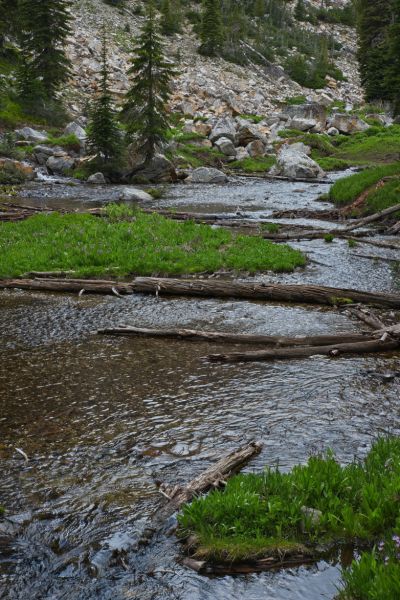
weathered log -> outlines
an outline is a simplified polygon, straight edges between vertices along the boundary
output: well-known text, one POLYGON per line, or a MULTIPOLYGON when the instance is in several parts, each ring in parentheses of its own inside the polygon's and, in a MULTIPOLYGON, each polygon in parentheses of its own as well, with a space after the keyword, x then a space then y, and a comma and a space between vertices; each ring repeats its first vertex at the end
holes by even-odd
POLYGON ((154 513, 151 518, 150 523, 146 528, 141 537, 141 543, 147 543, 156 531, 160 529, 170 517, 180 509, 182 505, 188 502, 198 495, 206 492, 213 487, 217 487, 228 478, 241 470, 252 458, 260 453, 262 448, 262 443, 253 441, 248 444, 233 451, 213 464, 193 480, 184 488, 177 488, 172 496, 167 503, 154 513))
POLYGON ((399 341, 388 336, 386 340, 376 339, 369 339, 361 342, 349 343, 345 343, 333 345, 308 347, 289 348, 279 349, 281 348, 241 353, 239 352, 227 354, 213 354, 206 357, 213 362, 246 362, 304 358, 318 355, 322 355, 334 357, 341 356, 345 354, 361 354, 394 351, 400 347, 399 341))
POLYGON ((220 332, 182 329, 152 329, 132 327, 121 327, 98 330, 97 334, 117 336, 152 337, 157 338, 180 339, 192 341, 208 341, 220 343, 247 344, 256 344, 278 346, 316 346, 327 345, 344 342, 359 342, 370 339, 371 335, 352 333, 347 333, 339 335, 324 335, 295 337, 273 336, 258 334, 239 334, 220 332))
POLYGON ((400 211, 400 203, 366 217, 361 219, 358 219, 348 226, 341 231, 345 232, 349 232, 366 225, 379 220, 396 212, 400 211))
POLYGON ((318 555, 312 556, 305 554, 297 553, 299 554, 283 554, 279 557, 275 556, 245 561, 231 562, 210 562, 198 560, 188 557, 182 560, 183 565, 201 574, 214 575, 232 575, 256 573, 282 568, 288 568, 307 564, 311 564, 318 560, 318 555))
POLYGON ((252 300, 262 300, 276 302, 289 302, 318 304, 335 306, 351 301, 357 303, 370 304, 395 308, 400 308, 400 294, 360 291, 351 289, 312 285, 295 285, 254 283, 234 281, 187 279, 159 278, 151 277, 137 277, 129 284, 134 292, 164 295, 225 298, 236 298, 252 300))
POLYGON ((348 237, 348 239, 353 241, 357 244, 365 244, 374 246, 387 249, 392 249, 399 250, 400 252, 400 244, 398 243, 393 243, 389 242, 372 240, 373 239, 358 238, 356 239, 352 237, 348 237))
POLYGON ((115 294, 115 290, 120 294, 132 294, 132 288, 127 284, 116 282, 98 282, 94 280, 73 280, 65 279, 61 280, 47 279, 12 279, 10 280, 0 280, 0 289, 15 288, 27 290, 66 292, 79 293, 83 291, 88 293, 103 294, 115 294))
POLYGON ((346 311, 357 318, 365 323, 369 326, 376 330, 382 330, 386 328, 386 326, 371 310, 363 309, 356 307, 352 307, 346 311))
POLYGON ((400 221, 398 221, 388 229, 387 233, 390 234, 396 234, 400 233, 400 221))
MULTIPOLYGON (((262 237, 276 242, 282 241, 299 240, 304 239, 308 240, 317 239, 324 239, 327 235, 339 238, 348 238, 348 234, 346 230, 342 229, 320 230, 322 229, 305 229, 301 230, 300 226, 296 232, 293 227, 291 231, 280 233, 270 233, 267 231, 263 231, 262 237)), ((353 232, 352 237, 365 236, 366 232, 353 232)))
POLYGON ((305 219, 325 220, 330 221, 339 220, 341 215, 339 209, 325 210, 320 210, 322 211, 307 209, 288 209, 284 210, 276 210, 271 213, 270 218, 279 219, 283 218, 294 219, 304 218, 305 219))

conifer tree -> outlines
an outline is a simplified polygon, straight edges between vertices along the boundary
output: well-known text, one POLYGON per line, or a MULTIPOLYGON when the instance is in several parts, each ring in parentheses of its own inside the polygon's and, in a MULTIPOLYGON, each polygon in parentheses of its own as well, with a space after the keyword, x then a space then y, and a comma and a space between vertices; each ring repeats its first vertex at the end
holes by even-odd
POLYGON ((164 35, 172 35, 181 31, 181 8, 179 0, 162 0, 160 11, 161 13, 161 30, 164 35))
POLYGON ((166 106, 170 93, 170 83, 175 71, 172 64, 165 59, 163 46, 152 0, 150 0, 146 13, 146 20, 141 33, 133 50, 134 56, 131 61, 131 66, 128 72, 132 79, 132 84, 126 96, 126 101, 123 111, 123 117, 127 124, 128 135, 137 145, 138 149, 144 153, 146 162, 154 157, 160 142, 164 139, 169 128, 166 106))
POLYGON ((392 22, 388 30, 387 37, 387 66, 385 74, 384 83, 385 89, 388 89, 388 95, 392 105, 395 116, 400 115, 400 0, 393 0, 392 9, 392 22))
POLYGON ((61 85, 69 78, 70 62, 65 53, 65 41, 71 30, 70 25, 71 18, 70 9, 70 0, 40 0, 33 2, 29 0, 19 0, 20 46, 29 64, 30 78, 40 82, 43 95, 47 98, 54 99, 57 92, 61 85))
POLYGON ((15 0, 0 0, 0 55, 3 51, 5 46, 7 36, 13 35, 16 19, 15 0))
POLYGON ((365 93, 367 101, 388 100, 390 96, 388 92, 387 81, 384 76, 387 71, 388 65, 387 42, 387 33, 391 18, 391 0, 359 0, 358 7, 359 18, 358 19, 358 35, 359 39, 358 56, 361 78, 365 93))
POLYGON ((223 32, 221 8, 221 0, 203 0, 202 22, 201 29, 201 45, 199 49, 200 53, 207 56, 214 56, 218 54, 222 45, 223 37, 223 32))
POLYGON ((121 133, 118 125, 115 111, 109 87, 109 78, 110 74, 108 65, 107 54, 107 41, 105 27, 103 27, 102 40, 102 62, 101 75, 100 94, 93 104, 90 113, 90 118, 88 128, 88 149, 93 152, 100 154, 102 158, 106 161, 120 157, 122 152, 122 146, 121 133))

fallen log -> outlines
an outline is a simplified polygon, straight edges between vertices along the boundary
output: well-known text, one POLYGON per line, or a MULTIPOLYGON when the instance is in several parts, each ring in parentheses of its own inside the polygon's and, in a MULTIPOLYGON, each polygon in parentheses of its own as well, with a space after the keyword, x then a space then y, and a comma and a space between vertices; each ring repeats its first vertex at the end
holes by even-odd
POLYGON ((340 220, 341 215, 339 209, 325 210, 320 210, 322 211, 307 209, 295 209, 291 210, 289 209, 287 210, 276 210, 271 213, 270 218, 279 219, 283 218, 294 219, 298 219, 302 218, 306 219, 325 220, 329 221, 340 220))
POLYGON ((276 349, 272 349, 241 353, 239 352, 227 354, 212 354, 205 357, 212 362, 243 362, 262 361, 303 358, 319 355, 335 357, 347 354, 361 354, 393 351, 399 348, 400 344, 399 340, 391 338, 388 334, 387 339, 369 339, 362 342, 340 344, 323 346, 276 349))
POLYGON ((390 249, 400 250, 400 244, 397 244, 383 241, 379 241, 362 238, 358 238, 348 237, 348 239, 360 244, 365 244, 383 248, 390 249))
MULTIPOLYGON (((282 233, 270 233, 265 230, 262 234, 263 239, 268 239, 274 242, 307 239, 305 240, 322 239, 327 235, 339 238, 348 238, 348 234, 346 230, 342 229, 323 230, 313 229, 308 229, 301 230, 299 225, 298 227, 298 231, 294 231, 294 230, 282 233)), ((353 232, 353 237, 366 236, 366 232, 353 232)))
POLYGON ((379 260, 384 262, 395 263, 400 264, 400 255, 399 258, 395 258, 385 257, 376 255, 366 254, 362 254, 357 252, 352 255, 352 256, 376 261, 379 260))
POLYGON ((151 538, 165 523, 170 517, 180 509, 182 505, 188 502, 198 495, 206 492, 213 487, 217 487, 228 478, 241 470, 252 458, 260 453, 262 448, 262 443, 253 441, 248 444, 228 454, 212 465, 194 479, 184 488, 177 488, 171 496, 166 504, 153 514, 151 521, 141 536, 140 543, 143 544, 148 543, 151 538))
POLYGON ((355 221, 349 226, 345 227, 342 231, 345 232, 349 232, 368 224, 380 220, 385 217, 400 211, 400 203, 366 217, 355 221))
POLYGON ((230 562, 219 562, 213 563, 206 561, 196 560, 189 557, 183 559, 182 564, 200 574, 215 575, 232 575, 258 573, 270 570, 294 567, 296 566, 315 563, 318 559, 318 555, 312 556, 308 554, 300 554, 285 555, 283 552, 282 556, 274 556, 246 561, 230 562))
POLYGON ((235 281, 184 279, 145 277, 137 277, 129 284, 134 292, 165 295, 224 298, 235 298, 253 300, 260 300, 276 302, 289 302, 318 304, 334 306, 351 302, 396 308, 400 308, 400 295, 388 293, 360 291, 351 289, 312 285, 295 285, 254 283, 235 281))
POLYGON ((85 292, 99 294, 115 294, 115 291, 121 294, 132 294, 132 289, 128 284, 110 281, 97 282, 96 280, 73 280, 65 279, 61 280, 49 279, 22 279, 0 280, 0 289, 6 289, 15 288, 36 291, 47 291, 64 292, 81 293, 85 292))
POLYGON ((386 328, 386 325, 370 310, 362 309, 358 307, 352 307, 345 311, 354 316, 365 323, 373 329, 378 330, 382 330, 386 328))
POLYGON ((273 336, 250 334, 239 334, 220 332, 180 329, 152 329, 133 327, 118 327, 98 330, 98 334, 104 335, 121 336, 148 337, 174 339, 181 339, 193 341, 207 341, 224 343, 243 344, 257 344, 279 346, 315 346, 328 345, 343 342, 360 342, 370 338, 370 335, 353 333, 337 335, 327 335, 295 337, 273 336))
POLYGON ((400 233, 400 221, 398 221, 388 229, 388 233, 394 235, 392 234, 396 234, 400 233))

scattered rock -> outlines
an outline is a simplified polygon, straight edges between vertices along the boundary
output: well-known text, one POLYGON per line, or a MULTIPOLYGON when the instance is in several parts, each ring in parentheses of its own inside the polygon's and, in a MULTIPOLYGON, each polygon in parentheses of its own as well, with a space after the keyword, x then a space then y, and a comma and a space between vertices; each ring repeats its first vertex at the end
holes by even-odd
POLYGON ((221 171, 217 169, 213 168, 205 167, 201 167, 196 169, 192 172, 191 178, 191 182, 196 183, 211 183, 216 184, 225 183, 228 181, 228 177, 221 171))
POLYGON ((0 158, 0 171, 2 171, 3 179, 4 179, 3 183, 7 183, 7 176, 9 179, 9 183, 21 183, 25 181, 30 181, 36 178, 36 174, 35 170, 31 166, 19 161, 14 160, 7 158, 0 158))
POLYGON ((329 120, 330 129, 332 127, 337 129, 340 133, 345 134, 350 134, 365 131, 371 127, 356 115, 352 115, 343 113, 335 113, 329 120))
POLYGON ((243 160, 250 157, 248 156, 250 156, 246 148, 242 147, 238 147, 237 149, 236 147, 236 160, 243 160))
POLYGON ((75 164, 75 160, 66 153, 57 152, 52 156, 50 156, 46 162, 46 166, 50 174, 56 174, 67 175, 70 170, 74 168, 75 164))
POLYGON ((292 146, 285 144, 280 151, 277 158, 277 163, 270 172, 276 175, 282 176, 294 179, 320 179, 325 177, 325 173, 315 161, 310 158, 307 154, 298 150, 292 146))
MULTIPOLYGON (((240 146, 246 146, 252 142, 257 140, 266 141, 266 137, 260 130, 257 125, 251 123, 245 122, 245 124, 241 125, 236 135, 236 144, 240 146)), ((266 129, 264 127, 264 132, 266 129)))
POLYGON ((98 172, 97 173, 90 175, 87 180, 87 183, 93 184, 100 185, 106 184, 106 180, 103 174, 104 173, 98 172))
POLYGON ((232 141, 229 139, 225 137, 221 137, 215 142, 215 146, 217 147, 220 152, 227 156, 236 156, 236 152, 235 147, 232 141))
POLYGON ((33 157, 36 162, 40 165, 44 166, 50 156, 52 156, 56 153, 62 152, 62 149, 59 147, 52 147, 44 145, 36 145, 33 150, 33 157))
POLYGON ((302 131, 307 131, 317 126, 317 121, 314 119, 309 119, 297 117, 293 117, 287 126, 290 128, 295 129, 302 131))
POLYGON ((265 155, 265 146, 263 142, 259 139, 253 141, 246 146, 246 150, 250 156, 254 158, 261 157, 265 155))
POLYGON ((235 141, 236 129, 234 120, 228 117, 226 117, 217 120, 217 121, 213 127, 209 138, 213 144, 219 139, 223 137, 229 139, 233 142, 235 141))
POLYGON ((329 127, 327 131, 327 134, 331 136, 334 136, 339 135, 339 130, 335 127, 329 127))
POLYGON ((292 119, 312 120, 315 121, 314 125, 318 122, 323 124, 325 126, 326 121, 327 117, 327 112, 326 107, 318 103, 309 103, 297 105, 287 106, 284 111, 284 114, 292 119))
POLYGON ((152 183, 167 183, 177 181, 177 175, 174 167, 171 161, 161 154, 156 154, 151 160, 135 168, 132 179, 135 181, 140 181, 152 183))
POLYGON ((298 152, 303 153, 310 157, 311 153, 311 147, 307 145, 302 142, 298 142, 291 144, 290 147, 292 150, 296 150, 298 152))
POLYGON ((209 123, 205 123, 201 121, 199 121, 195 123, 193 127, 193 131, 197 133, 206 137, 208 137, 211 132, 212 128, 210 124, 209 123))
POLYGON ((86 141, 87 137, 86 131, 76 122, 75 121, 70 123, 65 127, 64 132, 65 135, 75 135, 81 143, 82 144, 84 145, 85 141, 86 141))
POLYGON ((44 131, 38 131, 33 129, 29 127, 25 127, 15 131, 15 133, 19 139, 22 139, 38 143, 46 141, 48 138, 48 134, 44 131))
POLYGON ((150 201, 153 199, 152 196, 143 190, 133 187, 125 187, 119 195, 119 199, 123 201, 150 201))

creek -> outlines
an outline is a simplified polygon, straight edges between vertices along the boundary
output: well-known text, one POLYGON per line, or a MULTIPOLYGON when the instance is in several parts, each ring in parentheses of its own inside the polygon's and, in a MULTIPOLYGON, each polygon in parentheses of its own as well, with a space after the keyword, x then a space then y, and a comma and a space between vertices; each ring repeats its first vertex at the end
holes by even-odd
MULTIPOLYGON (((1 466, 0 503, 7 508, 7 520, 0 520, 0 597, 6 599, 87 600, 91 599, 190 600, 333 600, 340 583, 341 561, 321 562, 313 566, 249 576, 210 578, 198 575, 179 565, 180 548, 173 536, 160 539, 151 547, 138 551, 135 544, 149 516, 163 500, 157 488, 157 480, 177 485, 188 482, 220 455, 251 439, 263 440, 263 451, 246 469, 259 471, 266 465, 287 469, 330 446, 343 464, 366 453, 377 434, 399 433, 400 354, 331 359, 318 356, 303 360, 240 364, 210 364, 203 359, 206 354, 226 351, 226 344, 96 336, 97 329, 125 324, 143 327, 182 327, 274 335, 307 335, 358 331, 363 327, 340 311, 327 308, 229 300, 162 298, 138 295, 123 297, 75 296, 7 290, 0 293, 0 452, 1 466), (16 447, 28 455, 26 461, 16 447)), ((267 218, 273 210, 300 209, 326 210, 331 205, 317 200, 329 185, 239 178, 227 186, 176 185, 168 187, 164 198, 154 201, 154 207, 231 215, 239 212, 253 219, 267 218)), ((291 243, 310 257, 309 265, 290 274, 261 274, 257 281, 311 283, 379 291, 400 291, 400 273, 391 263, 356 256, 361 247, 350 248, 344 239, 331 242, 316 240, 291 243)), ((21 192, 20 203, 81 210, 118 199, 119 188, 60 184, 50 180, 30 184, 21 192)), ((374 248, 373 255, 396 258, 398 251, 374 248)), ((297 219, 295 223, 318 225, 318 220, 297 219)))

